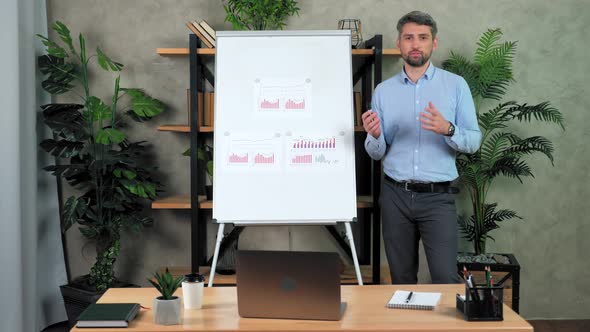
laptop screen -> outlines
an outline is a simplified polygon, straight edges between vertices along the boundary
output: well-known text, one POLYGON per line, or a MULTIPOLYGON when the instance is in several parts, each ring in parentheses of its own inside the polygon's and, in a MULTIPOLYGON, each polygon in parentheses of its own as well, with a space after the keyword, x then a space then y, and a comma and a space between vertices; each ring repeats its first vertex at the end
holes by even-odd
POLYGON ((340 320, 342 308, 340 297, 340 261, 338 253, 318 252, 266 251, 238 251, 236 269, 237 275, 238 309, 241 317, 335 320, 340 320))

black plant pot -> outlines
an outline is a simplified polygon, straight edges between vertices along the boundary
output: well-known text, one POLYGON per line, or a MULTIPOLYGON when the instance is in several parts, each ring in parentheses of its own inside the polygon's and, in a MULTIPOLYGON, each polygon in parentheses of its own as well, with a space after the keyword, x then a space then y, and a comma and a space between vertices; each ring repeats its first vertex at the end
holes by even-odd
POLYGON ((205 186, 206 198, 208 200, 212 200, 213 198, 213 186, 211 185, 207 185, 205 186))
POLYGON ((80 314, 91 304, 96 302, 104 293, 104 292, 91 291, 78 288, 69 284, 59 286, 63 298, 68 319, 70 327, 74 326, 80 314))
MULTIPOLYGON (((85 279, 81 277, 68 284, 59 286, 63 298, 68 319, 69 325, 72 328, 75 324, 80 314, 91 304, 95 303, 104 293, 104 291, 101 292, 85 289, 84 285, 85 279)), ((118 288, 125 287, 132 287, 136 288, 140 286, 120 281, 116 281, 113 286, 118 288)))

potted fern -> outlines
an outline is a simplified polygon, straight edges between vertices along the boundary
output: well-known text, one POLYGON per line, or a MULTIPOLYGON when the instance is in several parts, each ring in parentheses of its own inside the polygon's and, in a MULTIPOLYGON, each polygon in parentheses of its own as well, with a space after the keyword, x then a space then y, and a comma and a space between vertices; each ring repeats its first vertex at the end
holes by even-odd
POLYGON ((523 157, 534 154, 544 154, 552 164, 554 147, 551 141, 542 136, 520 137, 508 128, 511 122, 533 123, 533 121, 554 123, 565 130, 562 114, 547 101, 536 104, 520 103, 513 101, 502 102, 489 110, 481 110, 486 100, 501 101, 506 93, 510 83, 514 82, 512 65, 517 43, 513 41, 500 41, 502 34, 501 29, 488 29, 479 39, 473 62, 455 52, 451 52, 450 58, 443 63, 443 68, 461 76, 467 81, 473 97, 480 127, 483 136, 480 149, 473 154, 458 153, 456 162, 462 184, 469 194, 473 213, 468 217, 463 216, 459 218, 459 224, 465 238, 472 243, 475 255, 485 254, 487 239, 495 239, 488 233, 500 227, 500 222, 522 218, 515 211, 508 209, 499 209, 497 203, 488 202, 488 194, 496 178, 503 176, 515 179, 522 183, 524 177, 533 177, 532 169, 523 157))
POLYGON ((156 324, 167 325, 173 325, 181 323, 181 302, 179 297, 174 295, 175 291, 181 286, 185 276, 173 277, 167 267, 165 273, 161 273, 155 272, 153 276, 154 280, 148 279, 149 282, 160 292, 161 296, 156 297, 154 300, 154 321, 156 324))
POLYGON ((164 111, 163 104, 137 88, 122 88, 119 74, 123 68, 122 64, 113 60, 98 46, 93 54, 87 49, 85 36, 79 34, 77 43, 73 40, 68 27, 58 20, 51 26, 60 39, 55 41, 43 36, 38 35, 46 47, 47 54, 38 57, 39 70, 45 77, 41 86, 53 96, 68 94, 60 99, 74 98, 79 100, 42 105, 42 115, 44 122, 53 132, 53 138, 44 140, 39 144, 43 150, 55 157, 56 164, 44 168, 69 185, 74 193, 66 198, 62 211, 62 233, 77 223, 82 235, 95 246, 96 260, 88 274, 78 277, 61 287, 70 321, 75 321, 80 312, 91 303, 96 301, 106 289, 116 284, 114 269, 121 245, 123 230, 139 231, 153 223, 152 218, 140 215, 144 206, 158 196, 160 185, 153 177, 154 168, 148 166, 149 151, 144 141, 133 142, 123 130, 129 126, 128 119, 140 122, 150 120, 164 111), (93 93, 89 76, 98 75, 101 71, 113 73, 114 84, 112 98, 108 101, 104 101, 93 93), (99 65, 92 68, 92 59, 99 65))
POLYGON ((486 243, 488 239, 494 240, 490 232, 499 228, 501 222, 522 219, 515 211, 498 207, 497 203, 489 201, 488 194, 496 179, 501 176, 516 179, 522 184, 525 177, 533 177, 532 169, 524 158, 529 155, 538 154, 545 155, 553 166, 553 143, 543 136, 521 137, 509 128, 511 123, 531 124, 535 122, 545 122, 558 125, 565 131, 563 115, 547 101, 536 104, 520 103, 513 101, 502 101, 510 84, 514 82, 512 62, 516 51, 517 42, 511 41, 501 41, 502 33, 500 29, 488 29, 478 40, 473 61, 455 52, 451 52, 450 58, 443 63, 443 68, 464 77, 469 86, 473 97, 479 124, 483 136, 480 149, 472 154, 458 153, 456 163, 462 185, 470 196, 471 212, 469 216, 459 215, 458 222, 464 238, 473 244, 473 253, 460 253, 457 259, 458 270, 465 268, 482 272, 488 265, 493 264, 492 270, 501 272, 497 280, 502 284, 511 277, 512 299, 507 301, 515 312, 519 311, 520 266, 514 254, 486 254, 486 243), (489 101, 501 102, 491 109, 483 110, 484 104, 489 101))

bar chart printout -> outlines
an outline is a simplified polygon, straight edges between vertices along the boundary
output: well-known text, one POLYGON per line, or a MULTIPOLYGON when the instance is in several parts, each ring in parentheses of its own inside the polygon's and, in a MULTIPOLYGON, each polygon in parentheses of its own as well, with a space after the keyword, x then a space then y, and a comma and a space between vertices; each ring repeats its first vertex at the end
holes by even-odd
POLYGON ((225 153, 225 164, 228 169, 245 173, 258 170, 277 170, 281 168, 279 164, 281 148, 281 139, 271 134, 241 134, 225 136, 229 143, 224 146, 228 147, 225 153))
POLYGON ((312 87, 310 79, 256 79, 254 86, 255 91, 256 111, 261 113, 304 114, 311 112, 311 89, 312 87))
POLYGON ((302 137, 293 138, 289 141, 288 165, 292 167, 336 168, 341 168, 344 164, 344 151, 341 140, 335 136, 319 137, 302 137))

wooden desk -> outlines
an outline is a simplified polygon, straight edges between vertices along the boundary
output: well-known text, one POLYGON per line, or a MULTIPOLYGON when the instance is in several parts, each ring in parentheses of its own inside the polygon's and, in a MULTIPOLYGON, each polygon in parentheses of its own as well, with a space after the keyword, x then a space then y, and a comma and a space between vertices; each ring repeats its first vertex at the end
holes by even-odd
MULTIPOLYGON (((373 285, 369 286, 342 286, 342 300, 349 304, 341 321, 320 321, 265 319, 252 319, 239 317, 237 307, 237 295, 235 287, 216 287, 204 289, 203 309, 183 311, 183 325, 164 326, 153 324, 153 300, 158 292, 153 288, 119 288, 109 289, 98 302, 102 303, 115 302, 137 302, 151 309, 142 310, 127 329, 112 329, 118 331, 275 331, 353 331, 357 332, 370 331, 533 331, 532 326, 505 305, 504 310, 504 322, 466 322, 455 308, 455 294, 463 290, 463 285, 408 285, 404 286, 384 285, 373 285), (440 305, 433 311, 388 309, 384 306, 396 289, 419 291, 439 291, 443 293, 440 305)), ((90 332, 105 332, 109 329, 75 328, 71 331, 90 332)), ((181 289, 176 293, 181 296, 181 289)))

